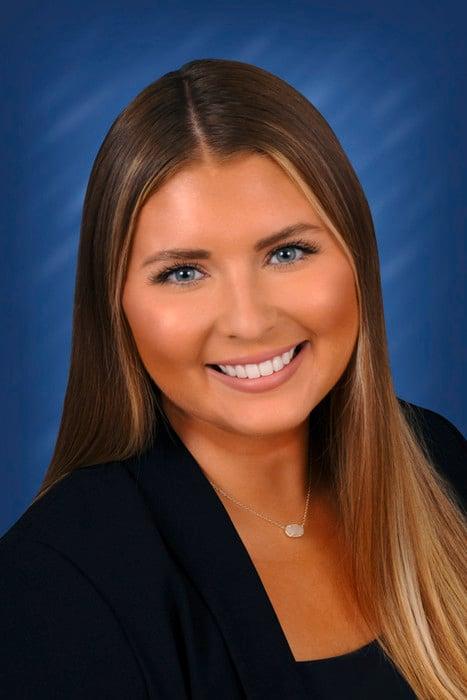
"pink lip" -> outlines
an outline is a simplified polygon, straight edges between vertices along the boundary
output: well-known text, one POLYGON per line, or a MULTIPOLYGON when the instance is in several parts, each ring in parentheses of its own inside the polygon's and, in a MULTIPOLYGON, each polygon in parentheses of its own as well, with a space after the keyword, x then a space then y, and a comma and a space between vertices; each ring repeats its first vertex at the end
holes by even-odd
POLYGON ((309 349, 310 345, 308 341, 299 352, 283 369, 270 375, 253 379, 232 377, 216 370, 208 366, 207 371, 223 383, 228 386, 243 392, 252 393, 256 393, 266 391, 274 388, 284 383, 297 371, 309 349))
POLYGON ((242 365, 249 364, 259 364, 259 363, 273 358, 274 357, 290 350, 303 341, 297 341, 295 344, 281 347, 275 350, 267 351, 255 355, 238 357, 214 362, 208 364, 227 365, 234 365, 238 364, 242 365))

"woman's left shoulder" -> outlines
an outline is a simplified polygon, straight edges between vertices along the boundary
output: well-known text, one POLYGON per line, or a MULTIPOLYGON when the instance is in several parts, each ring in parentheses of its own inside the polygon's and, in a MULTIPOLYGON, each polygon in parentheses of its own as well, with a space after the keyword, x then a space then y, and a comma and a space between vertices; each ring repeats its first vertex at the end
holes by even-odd
POLYGON ((459 495, 465 509, 467 501, 467 480, 466 476, 467 458, 467 441, 457 426, 450 420, 439 412, 404 400, 398 397, 401 406, 410 423, 414 426, 417 434, 421 436, 437 468, 452 484, 459 495))

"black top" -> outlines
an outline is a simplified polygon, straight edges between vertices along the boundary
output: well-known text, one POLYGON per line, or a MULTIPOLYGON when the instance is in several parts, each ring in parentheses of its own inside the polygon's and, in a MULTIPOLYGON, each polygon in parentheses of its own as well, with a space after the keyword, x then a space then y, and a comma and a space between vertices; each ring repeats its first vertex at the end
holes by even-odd
MULTIPOLYGON (((260 577, 220 498, 187 448, 172 429, 162 424, 155 440, 144 454, 124 461, 89 466, 74 471, 29 508, 0 539, 0 629, 3 637, 0 658, 0 687, 2 696, 16 700, 93 699, 221 700, 289 700, 383 697, 386 689, 394 700, 403 684, 385 661, 378 666, 376 645, 369 648, 372 658, 361 651, 329 660, 296 662, 260 577), (371 691, 362 684, 373 684, 371 691)), ((419 418, 421 429, 435 463, 465 508, 466 441, 454 425, 437 413, 411 404, 419 418)))
POLYGON ((407 682, 385 655, 378 643, 374 640, 358 649, 346 654, 324 659, 296 662, 305 684, 309 689, 311 697, 317 700, 363 700, 376 698, 380 700, 413 700, 417 697, 407 682))

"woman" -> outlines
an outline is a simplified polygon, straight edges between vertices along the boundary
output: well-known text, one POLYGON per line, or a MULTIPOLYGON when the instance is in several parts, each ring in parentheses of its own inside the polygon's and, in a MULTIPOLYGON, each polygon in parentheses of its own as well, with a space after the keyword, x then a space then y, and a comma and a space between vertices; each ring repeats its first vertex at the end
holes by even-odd
POLYGON ((3 653, 0 667, 7 698, 428 698, 458 700, 465 697, 465 440, 456 427, 441 415, 397 398, 393 387, 385 331, 377 248, 370 210, 357 178, 328 123, 300 93, 267 71, 235 60, 194 60, 149 85, 115 120, 96 158, 85 197, 78 263, 70 374, 55 452, 35 501, 1 540, 3 653))

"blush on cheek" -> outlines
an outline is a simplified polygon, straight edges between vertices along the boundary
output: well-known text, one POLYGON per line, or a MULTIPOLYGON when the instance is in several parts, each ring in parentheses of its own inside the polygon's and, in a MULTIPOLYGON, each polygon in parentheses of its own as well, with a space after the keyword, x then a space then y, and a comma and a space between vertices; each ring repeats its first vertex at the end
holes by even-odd
POLYGON ((321 287, 315 294, 310 296, 309 312, 310 320, 317 333, 328 333, 348 331, 358 324, 358 303, 353 278, 348 275, 339 275, 337 280, 332 279, 332 284, 328 283, 321 287))
POLYGON ((133 329, 135 340, 140 355, 146 368, 153 377, 156 372, 162 383, 166 377, 169 382, 179 381, 183 377, 182 381, 186 383, 186 376, 195 363, 197 356, 201 354, 200 350, 201 344, 199 333, 192 330, 180 321, 172 314, 156 315, 152 314, 136 325, 133 329))

